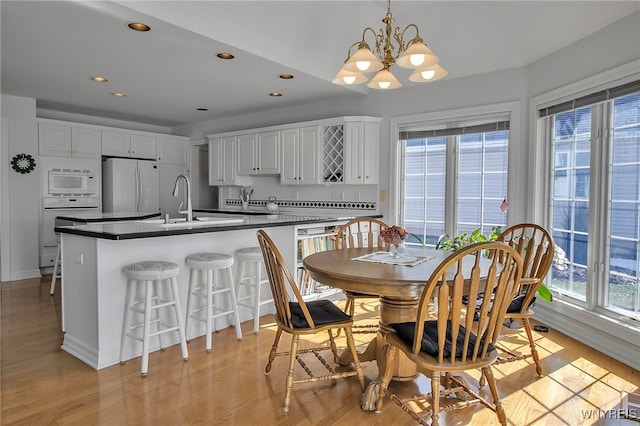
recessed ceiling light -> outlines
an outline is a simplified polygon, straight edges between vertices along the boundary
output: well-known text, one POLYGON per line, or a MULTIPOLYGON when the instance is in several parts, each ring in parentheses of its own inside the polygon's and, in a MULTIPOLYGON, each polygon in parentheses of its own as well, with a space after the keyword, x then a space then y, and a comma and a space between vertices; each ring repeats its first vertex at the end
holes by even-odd
POLYGON ((270 96, 275 97, 281 97, 282 95, 282 93, 277 92, 273 92, 269 94, 270 96))
POLYGON ((103 83, 107 82, 108 81, 105 77, 97 76, 92 76, 91 78, 94 82, 103 83))
POLYGON ((208 108, 202 107, 198 107, 197 110, 200 111, 208 111, 208 108))
POLYGON ((114 95, 112 96, 119 97, 124 97, 127 95, 121 92, 114 92, 110 94, 114 95))
POLYGON ((293 79, 295 77, 291 74, 288 74, 284 73, 286 74, 281 74, 280 73, 279 78, 287 80, 289 79, 293 79))
POLYGON ((127 25, 130 29, 141 32, 145 32, 150 31, 151 28, 147 25, 143 23, 136 22, 132 22, 127 25))
POLYGON ((234 59, 234 55, 233 55, 229 53, 223 52, 224 53, 219 53, 216 55, 218 58, 227 60, 234 59))

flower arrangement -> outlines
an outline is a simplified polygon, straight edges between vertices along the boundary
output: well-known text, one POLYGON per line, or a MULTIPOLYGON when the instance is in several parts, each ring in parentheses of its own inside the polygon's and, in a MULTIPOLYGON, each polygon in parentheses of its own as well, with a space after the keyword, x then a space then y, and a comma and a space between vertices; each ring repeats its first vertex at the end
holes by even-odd
POLYGON ((246 202, 248 203, 253 192, 253 190, 248 187, 241 187, 243 188, 239 188, 240 198, 242 202, 246 202))
POLYGON ((380 231, 380 235, 385 242, 385 243, 390 244, 398 245, 407 238, 408 232, 400 226, 394 225, 389 227, 383 228, 380 231))

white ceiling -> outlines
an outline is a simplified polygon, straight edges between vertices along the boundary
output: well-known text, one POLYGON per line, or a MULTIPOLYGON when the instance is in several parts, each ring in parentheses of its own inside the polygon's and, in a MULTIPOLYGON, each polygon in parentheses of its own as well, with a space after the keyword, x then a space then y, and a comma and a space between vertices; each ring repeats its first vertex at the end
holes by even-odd
MULTIPOLYGON (((294 105, 325 97, 364 96, 369 92, 365 85, 352 88, 333 85, 331 81, 346 57, 348 47, 361 38, 365 27, 381 28, 386 8, 386 1, 125 1, 109 2, 87 1, 1 1, 1 88, 3 94, 35 98, 39 108, 104 117, 170 127, 285 105, 294 105), (149 33, 136 33, 125 26, 132 21, 144 22, 153 28, 149 33), (234 61, 222 61, 214 55, 223 51, 234 53, 234 61), (105 76, 110 80, 102 85, 89 80, 92 75, 105 76), (280 73, 294 73, 295 79, 286 81, 277 78, 280 73), (110 96, 115 91, 127 93, 125 98, 110 96), (284 93, 279 99, 267 95, 274 91, 284 93), (207 107, 207 112, 196 111, 196 107, 207 107)), ((391 1, 396 26, 417 25, 423 38, 449 73, 448 79, 524 66, 577 41, 640 9, 639 1, 391 1)), ((405 88, 417 84, 407 81, 408 71, 393 67, 405 88)))

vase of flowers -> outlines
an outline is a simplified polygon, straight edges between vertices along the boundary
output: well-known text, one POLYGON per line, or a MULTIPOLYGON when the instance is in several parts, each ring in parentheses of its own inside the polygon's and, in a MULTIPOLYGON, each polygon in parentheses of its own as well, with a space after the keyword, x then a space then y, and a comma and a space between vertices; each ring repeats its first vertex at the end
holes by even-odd
POLYGON ((380 235, 385 243, 389 245, 389 252, 392 257, 399 257, 398 248, 404 244, 404 240, 407 238, 408 232, 400 226, 394 225, 389 227, 383 228, 380 231, 380 235))

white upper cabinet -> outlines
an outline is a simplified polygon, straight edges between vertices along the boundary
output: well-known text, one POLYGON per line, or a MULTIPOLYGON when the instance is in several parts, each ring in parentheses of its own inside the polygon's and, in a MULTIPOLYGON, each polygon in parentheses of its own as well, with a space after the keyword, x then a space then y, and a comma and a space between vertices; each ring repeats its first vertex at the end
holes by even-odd
MULTIPOLYGON (((233 137, 236 142, 236 173, 241 176, 274 175, 280 174, 280 183, 287 185, 308 184, 334 185, 345 184, 379 184, 380 118, 364 116, 346 116, 240 131, 207 135, 210 140, 233 137)), ((217 175, 209 178, 213 183, 222 179, 217 175)))
POLYGON ((281 183, 289 185, 296 184, 318 184, 318 167, 317 144, 318 126, 311 126, 298 129, 288 129, 280 131, 281 137, 282 156, 281 169, 281 183))
POLYGON ((379 122, 358 122, 347 122, 345 128, 345 141, 344 149, 345 167, 344 171, 345 175, 344 184, 377 184, 379 181, 379 160, 380 138, 380 126, 379 122))
POLYGON ((214 186, 251 185, 251 178, 247 176, 238 176, 236 169, 236 145, 237 141, 234 135, 229 137, 209 139, 209 185, 214 186))
POLYGON ((39 154, 43 155, 82 158, 100 158, 101 152, 100 131, 96 129, 44 123, 39 123, 39 154))
POLYGON ((238 160, 237 167, 237 173, 243 175, 280 174, 280 131, 271 131, 269 132, 244 134, 237 137, 238 160))
POLYGON ((185 137, 169 136, 159 136, 157 138, 157 158, 160 163, 168 164, 185 165, 187 164, 187 157, 188 141, 185 137))
POLYGON ((133 134, 124 132, 106 131, 102 131, 102 154, 108 156, 130 157, 135 158, 152 159, 156 159, 156 136, 141 134, 133 134))

